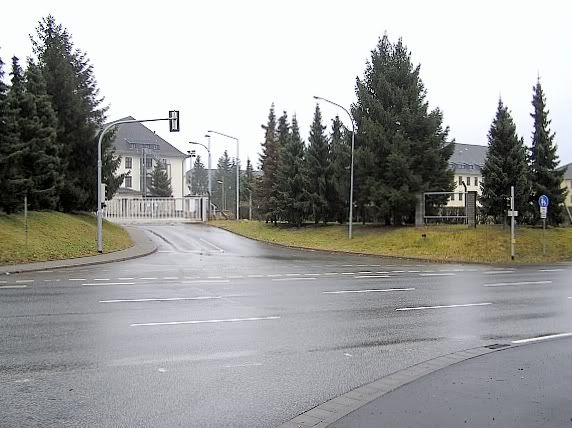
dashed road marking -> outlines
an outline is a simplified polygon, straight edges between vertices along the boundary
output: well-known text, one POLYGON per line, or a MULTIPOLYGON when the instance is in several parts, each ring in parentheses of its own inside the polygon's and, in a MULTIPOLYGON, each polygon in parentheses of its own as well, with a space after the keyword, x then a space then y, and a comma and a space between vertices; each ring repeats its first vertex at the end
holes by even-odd
POLYGON ((17 280, 14 282, 19 283, 32 283, 35 281, 33 280, 17 280))
POLYGON ((542 272, 561 272, 565 270, 563 269, 540 269, 537 271, 542 272))
POLYGON ((457 304, 453 305, 445 305, 427 306, 413 307, 399 308, 395 310, 398 311, 408 311, 417 310, 432 309, 451 308, 466 307, 479 306, 483 306, 492 305, 492 303, 490 302, 484 302, 482 303, 457 304))
POLYGON ((141 280, 157 280, 157 277, 140 277, 142 278, 138 278, 141 280))
POLYGON ((93 281, 108 281, 111 279, 107 278, 94 278, 93 281))
POLYGON ((169 277, 164 277, 161 279, 168 280, 178 280, 178 277, 174 277, 168 276, 169 277))
POLYGON ((382 278, 391 278, 391 276, 389 275, 362 275, 358 276, 355 276, 356 279, 366 279, 371 278, 369 279, 382 278))
POLYGON ((421 273, 418 275, 424 277, 437 276, 454 276, 457 274, 453 273, 421 273))
POLYGON ((268 317, 257 317, 243 318, 221 319, 204 320, 182 321, 162 322, 140 323, 135 323, 130 325, 131 327, 148 326, 157 326, 180 325, 191 325, 198 324, 221 323, 229 323, 242 322, 253 321, 276 320, 281 318, 278 316, 270 316, 268 317))
POLYGON ((20 289, 27 288, 27 285, 26 285, 22 284, 24 285, 2 285, 1 284, 0 289, 20 289))
POLYGON ((303 281, 314 280, 317 278, 311 277, 293 277, 289 278, 275 278, 271 280, 273 281, 303 281))
MULTIPOLYGON (((107 283, 104 285, 135 285, 135 283, 133 282, 117 282, 113 283, 107 283)), ((102 283, 100 282, 98 283, 87 283, 81 284, 84 286, 93 286, 102 285, 102 283)))
POLYGON ((84 278, 70 278, 67 280, 72 281, 86 281, 86 279, 84 278))
POLYGON ((231 281, 227 279, 220 279, 218 280, 197 280, 183 281, 184 284, 191 284, 210 283, 228 283, 231 281))
POLYGON ((572 336, 572 333, 561 333, 559 334, 555 334, 531 338, 512 341, 513 344, 518 344, 534 342, 546 340, 555 338, 559 338, 568 337, 572 336))
POLYGON ((156 302, 179 301, 208 300, 217 299, 221 299, 221 296, 201 296, 199 297, 184 297, 162 298, 150 298, 128 299, 118 299, 104 300, 100 300, 99 303, 120 303, 143 302, 156 302))
POLYGON ((391 288, 387 289, 376 289, 354 290, 350 290, 328 291, 324 291, 323 294, 345 294, 360 293, 383 292, 406 291, 412 291, 416 289, 414 288, 391 288))
POLYGON ((524 281, 520 282, 507 282, 499 283, 483 284, 484 287, 497 287, 508 286, 529 285, 537 285, 550 284, 553 282, 551 281, 524 281))

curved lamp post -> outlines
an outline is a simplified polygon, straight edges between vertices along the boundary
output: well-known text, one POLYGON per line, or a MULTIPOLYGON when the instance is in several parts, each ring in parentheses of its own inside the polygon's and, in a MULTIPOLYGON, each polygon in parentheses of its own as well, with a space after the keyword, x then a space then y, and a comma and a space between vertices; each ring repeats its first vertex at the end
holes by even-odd
POLYGON ((235 137, 217 131, 209 130, 208 133, 211 134, 216 134, 228 138, 232 139, 236 141, 237 148, 236 153, 236 220, 239 221, 239 179, 240 181, 239 174, 240 165, 239 158, 239 139, 235 137))

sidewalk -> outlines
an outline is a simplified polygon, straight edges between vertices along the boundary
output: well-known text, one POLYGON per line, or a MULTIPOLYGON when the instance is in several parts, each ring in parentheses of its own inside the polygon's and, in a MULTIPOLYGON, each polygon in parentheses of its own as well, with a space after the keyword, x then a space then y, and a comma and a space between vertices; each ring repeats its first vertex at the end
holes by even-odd
POLYGON ((343 395, 303 414, 282 426, 285 427, 400 427, 572 427, 572 337, 535 342, 519 346, 479 348, 448 355, 399 372, 343 395))
POLYGON ((32 263, 12 265, 4 265, 0 266, 0 275, 25 272, 31 272, 58 269, 72 267, 94 265, 106 263, 122 261, 145 256, 154 253, 157 249, 155 243, 141 230, 133 227, 125 226, 134 244, 133 246, 127 249, 119 251, 97 255, 78 258, 32 263))

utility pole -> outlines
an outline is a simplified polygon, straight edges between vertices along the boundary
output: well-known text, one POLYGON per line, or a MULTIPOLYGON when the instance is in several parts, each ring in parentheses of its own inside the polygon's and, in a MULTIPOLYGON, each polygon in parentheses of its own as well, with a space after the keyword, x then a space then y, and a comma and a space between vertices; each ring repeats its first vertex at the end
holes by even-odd
POLYGON ((515 209, 514 190, 514 186, 511 186, 511 197, 510 201, 511 209, 511 260, 514 260, 515 256, 515 209))

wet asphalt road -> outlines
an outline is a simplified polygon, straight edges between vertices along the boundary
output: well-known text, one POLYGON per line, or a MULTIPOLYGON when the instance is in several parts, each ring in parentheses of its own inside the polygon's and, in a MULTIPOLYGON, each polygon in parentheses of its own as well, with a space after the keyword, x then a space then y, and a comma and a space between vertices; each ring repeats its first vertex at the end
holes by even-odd
POLYGON ((285 249, 248 240, 217 229, 199 225, 145 226, 160 248, 156 254, 136 260, 97 266, 0 277, 0 426, 275 426, 325 401, 389 373, 433 357, 471 347, 572 331, 572 264, 521 268, 493 268, 488 266, 427 264, 413 261, 341 255, 285 249))

